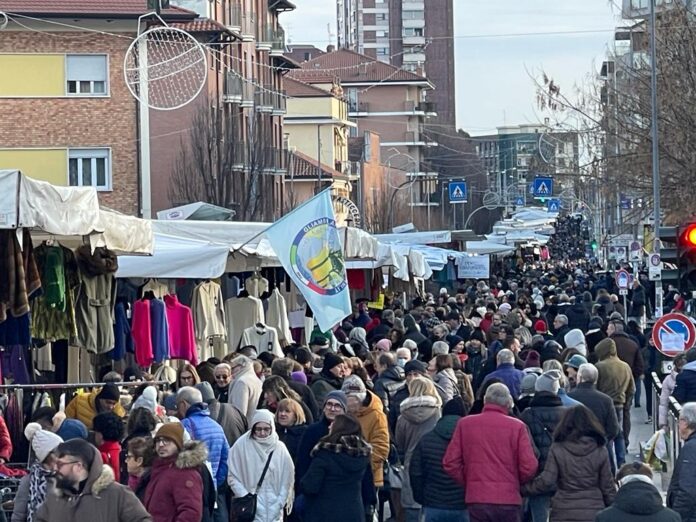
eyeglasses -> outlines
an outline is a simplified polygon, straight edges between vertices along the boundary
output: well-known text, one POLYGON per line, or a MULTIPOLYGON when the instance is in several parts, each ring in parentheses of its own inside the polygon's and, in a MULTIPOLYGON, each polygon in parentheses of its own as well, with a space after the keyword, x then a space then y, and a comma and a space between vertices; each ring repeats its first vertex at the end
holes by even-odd
POLYGON ((325 404, 325 408, 327 408, 331 410, 340 410, 344 409, 342 404, 335 402, 328 402, 325 404))
POLYGON ((138 457, 135 457, 137 456, 131 454, 127 454, 125 458, 127 460, 132 460, 138 457))
POLYGON ((166 445, 175 443, 171 440, 166 438, 156 438, 154 442, 155 445, 166 445))
POLYGON ((270 433, 272 430, 272 428, 270 427, 254 427, 253 432, 256 433, 270 433))
POLYGON ((56 461, 55 466, 58 469, 60 469, 64 467, 65 466, 80 463, 80 461, 74 461, 64 462, 56 461))
POLYGON ((229 376, 225 375, 216 375, 214 376, 215 380, 225 380, 229 379, 229 376))

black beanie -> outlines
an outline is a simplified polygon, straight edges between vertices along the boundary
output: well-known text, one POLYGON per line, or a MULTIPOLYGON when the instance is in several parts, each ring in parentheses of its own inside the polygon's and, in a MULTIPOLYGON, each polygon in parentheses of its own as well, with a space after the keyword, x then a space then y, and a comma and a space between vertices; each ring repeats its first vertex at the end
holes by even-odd
POLYGON ((344 362, 342 358, 332 352, 330 352, 325 355, 324 360, 323 370, 327 372, 333 368, 344 362))
POLYGON ((689 349, 686 353, 686 358, 687 362, 691 362, 696 361, 696 349, 692 348, 693 349, 689 349))
POLYGON ((466 412, 466 408, 464 402, 460 396, 457 396, 447 402, 443 407, 442 412, 442 416, 446 416, 449 415, 461 417, 465 416, 466 412))
POLYGON ((120 401, 120 394, 119 390, 117 386, 113 384, 106 384, 95 398, 105 400, 120 401))

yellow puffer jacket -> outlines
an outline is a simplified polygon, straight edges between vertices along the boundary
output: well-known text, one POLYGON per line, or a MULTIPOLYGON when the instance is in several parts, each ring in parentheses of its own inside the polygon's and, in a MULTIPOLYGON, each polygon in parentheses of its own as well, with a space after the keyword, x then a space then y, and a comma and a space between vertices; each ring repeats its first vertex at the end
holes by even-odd
POLYGON ((363 436, 368 443, 372 446, 371 461, 374 483, 376 487, 384 486, 383 469, 384 463, 387 459, 389 453, 390 441, 387 418, 383 410, 383 403, 377 396, 368 390, 366 399, 356 417, 361 427, 363 436))
MULTIPOLYGON (((67 417, 79 420, 84 423, 88 430, 93 429, 93 418, 97 415, 96 402, 96 397, 102 389, 96 389, 90 393, 84 393, 76 395, 66 407, 65 412, 67 417)), ((126 412, 119 402, 112 412, 123 418, 126 412)))

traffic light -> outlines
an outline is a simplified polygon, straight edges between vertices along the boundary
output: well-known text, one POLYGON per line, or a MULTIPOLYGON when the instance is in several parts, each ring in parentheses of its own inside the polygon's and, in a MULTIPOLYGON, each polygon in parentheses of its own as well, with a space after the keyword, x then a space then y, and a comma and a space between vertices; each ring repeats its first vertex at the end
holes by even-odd
POLYGON ((682 291, 691 292, 696 290, 696 222, 692 222, 683 225, 679 228, 678 245, 680 286, 682 291))
POLYGON ((598 247, 598 244, 596 240, 593 240, 591 243, 591 247, 593 251, 596 251, 598 247))

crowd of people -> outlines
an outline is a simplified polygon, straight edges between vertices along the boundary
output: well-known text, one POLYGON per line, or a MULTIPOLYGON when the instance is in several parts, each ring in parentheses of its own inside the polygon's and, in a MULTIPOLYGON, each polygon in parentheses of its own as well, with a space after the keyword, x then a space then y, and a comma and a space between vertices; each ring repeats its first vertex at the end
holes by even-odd
MULTIPOLYGON (((40 407, 24 432, 31 445, 33 462, 14 499, 12 522, 58 522, 79 520, 179 522, 224 521, 356 522, 389 516, 399 522, 496 521, 563 521, 696 520, 696 438, 696 350, 676 358, 673 373, 666 378, 657 412, 660 426, 666 424, 666 404, 671 394, 683 404, 678 433, 685 442, 669 491, 666 508, 652 481, 650 468, 627 457, 632 407, 639 407, 644 385, 648 416, 653 414, 647 375, 658 367, 661 360, 641 326, 645 294, 635 282, 628 311, 614 297, 610 278, 594 273, 590 265, 561 262, 528 266, 523 271, 468 284, 450 294, 445 289, 407 302, 387 298, 384 310, 369 310, 361 302, 340 326, 329 332, 314 331, 307 346, 287 345, 282 358, 245 347, 221 360, 210 359, 197 366, 179 364, 172 392, 159 390, 137 369, 129 369, 126 379, 143 380, 138 387, 120 389, 115 383, 75 397, 62 412, 40 407)), ((106 375, 107 381, 120 382, 123 375, 106 375)))

